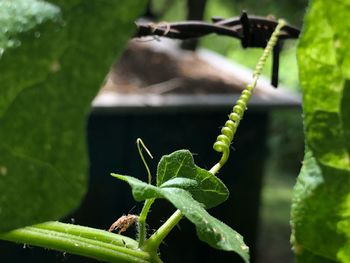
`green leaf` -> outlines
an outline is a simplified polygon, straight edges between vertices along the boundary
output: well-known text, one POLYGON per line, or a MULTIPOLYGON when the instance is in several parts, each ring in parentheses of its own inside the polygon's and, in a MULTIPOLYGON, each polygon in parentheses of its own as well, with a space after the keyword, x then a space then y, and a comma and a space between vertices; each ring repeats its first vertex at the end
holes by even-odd
POLYGON ((24 31, 28 31, 34 28, 39 24, 44 23, 50 21, 56 21, 59 16, 60 10, 55 6, 49 3, 41 1, 35 1, 21 0, 10 1, 2 0, 0 4, 1 7, 0 12, 0 22, 1 26, 0 43, 0 55, 8 48, 15 48, 21 44, 16 37, 16 35, 24 31))
POLYGON ((194 180, 186 178, 177 177, 169 180, 160 185, 161 188, 171 187, 180 188, 192 191, 198 186, 198 182, 194 180))
POLYGON ((219 220, 211 216, 203 207, 200 203, 193 199, 190 193, 182 189, 176 188, 168 188, 163 190, 163 195, 177 208, 183 213, 185 217, 191 221, 196 227, 198 237, 203 241, 207 243, 211 246, 217 249, 236 252, 243 258, 245 262, 249 262, 249 248, 244 244, 243 237, 231 228, 219 220))
MULTIPOLYGON (((212 216, 206 211, 202 204, 195 200, 194 199, 189 191, 182 189, 182 185, 180 185, 181 188, 174 187, 178 182, 178 178, 170 179, 159 187, 154 186, 143 182, 133 177, 111 174, 115 177, 121 180, 128 182, 131 187, 134 198, 138 201, 145 200, 151 198, 164 198, 171 202, 172 204, 182 212, 184 216, 190 220, 196 227, 198 237, 203 241, 207 243, 214 248, 229 251, 233 251, 237 253, 247 262, 249 262, 249 248, 244 244, 242 236, 225 224, 212 216), (166 184, 171 185, 171 187, 167 187, 166 184), (170 182, 176 180, 176 183, 170 182)), ((189 182, 186 179, 185 183, 187 186, 189 182)))
POLYGON ((349 145, 350 133, 350 106, 349 102, 350 56, 348 49, 350 25, 348 17, 350 10, 350 1, 343 0, 330 3, 324 0, 312 1, 306 17, 305 25, 298 49, 298 59, 301 85, 303 89, 303 102, 306 149, 303 166, 294 190, 292 210, 293 245, 297 255, 298 262, 350 262, 350 149, 349 145))
POLYGON ((302 252, 297 255, 297 259, 298 263, 300 261, 304 263, 315 263, 313 262, 322 263, 333 263, 338 262, 316 255, 309 251, 304 249, 302 252))
POLYGON ((86 190, 87 159, 85 130, 86 126, 86 116, 90 109, 90 105, 109 69, 126 42, 133 33, 135 19, 142 10, 146 1, 103 1, 93 0, 57 1, 58 6, 43 1, 29 0, 1 0, 0 8, 0 84, 0 231, 5 231, 22 226, 60 218, 77 207, 86 190))
POLYGON ((214 207, 222 203, 228 198, 229 192, 225 185, 222 182, 222 181, 208 171, 195 165, 192 154, 187 150, 179 150, 167 155, 163 156, 158 164, 157 173, 157 186, 162 185, 169 180, 175 178, 186 178, 195 180, 198 184, 196 188, 188 189, 192 195, 194 199, 203 204, 208 208, 214 207))
POLYGON ((150 184, 145 183, 138 179, 130 176, 121 175, 113 173, 111 175, 116 178, 123 181, 127 182, 131 187, 133 196, 136 201, 141 201, 152 198, 163 198, 162 194, 159 192, 161 191, 159 187, 154 186, 150 184))
POLYGON ((157 186, 159 186, 165 182, 173 178, 178 177, 185 177, 189 178, 195 176, 195 166, 193 158, 191 153, 187 150, 179 150, 168 155, 163 156, 158 164, 157 173, 157 186))

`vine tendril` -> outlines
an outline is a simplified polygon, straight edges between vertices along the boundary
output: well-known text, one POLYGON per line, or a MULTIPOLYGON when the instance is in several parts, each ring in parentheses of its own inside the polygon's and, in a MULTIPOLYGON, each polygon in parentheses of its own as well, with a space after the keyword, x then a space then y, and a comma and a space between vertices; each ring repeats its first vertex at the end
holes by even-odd
POLYGON ((237 129, 243 117, 244 113, 247 109, 247 105, 256 86, 259 78, 261 74, 263 68, 269 55, 272 51, 278 40, 279 35, 281 30, 286 24, 285 20, 280 19, 265 48, 262 55, 259 60, 257 64, 253 73, 253 78, 252 83, 247 85, 245 89, 242 92, 240 96, 232 110, 229 116, 229 120, 226 121, 225 126, 221 130, 221 134, 217 137, 216 141, 213 146, 213 149, 218 152, 222 153, 222 156, 218 163, 213 166, 210 170, 211 174, 216 174, 227 161, 230 153, 230 146, 234 138, 237 129))
MULTIPOLYGON (((146 238, 146 221, 149 210, 155 199, 153 198, 146 200, 139 216, 138 223, 138 240, 139 246, 140 248, 143 244, 146 238)), ((137 138, 136 142, 139 154, 146 169, 148 177, 148 183, 151 184, 152 178, 151 172, 145 159, 142 152, 142 147, 150 157, 153 160, 153 156, 140 138, 137 138)))
POLYGON ((137 138, 136 142, 139 154, 142 161, 146 169, 148 178, 148 183, 151 184, 152 176, 150 170, 146 161, 144 157, 142 151, 142 147, 150 157, 152 160, 153 158, 153 156, 152 155, 142 140, 143 139, 137 138))

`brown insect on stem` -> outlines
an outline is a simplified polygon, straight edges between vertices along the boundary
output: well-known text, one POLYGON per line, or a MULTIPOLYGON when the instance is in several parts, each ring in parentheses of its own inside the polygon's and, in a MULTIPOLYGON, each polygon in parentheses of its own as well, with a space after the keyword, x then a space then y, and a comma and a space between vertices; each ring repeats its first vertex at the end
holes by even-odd
POLYGON ((118 234, 122 234, 121 233, 126 231, 129 227, 138 221, 139 217, 139 216, 131 214, 127 214, 129 215, 124 215, 122 216, 116 221, 111 225, 108 231, 111 232, 119 229, 118 234))

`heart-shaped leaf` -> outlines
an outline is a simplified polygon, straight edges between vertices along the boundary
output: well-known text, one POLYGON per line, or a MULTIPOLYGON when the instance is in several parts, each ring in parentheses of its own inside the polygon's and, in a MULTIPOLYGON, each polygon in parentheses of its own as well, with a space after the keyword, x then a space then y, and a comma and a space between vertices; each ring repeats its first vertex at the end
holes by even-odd
POLYGON ((167 155, 163 156, 158 164, 157 171, 157 186, 159 186, 170 179, 178 177, 182 177, 191 178, 195 176, 195 170, 196 170, 193 158, 191 153, 187 150, 179 150, 167 155))
POLYGON ((190 179, 183 181, 184 187, 177 178, 170 179, 160 186, 158 187, 145 183, 133 177, 115 174, 111 174, 115 177, 126 182, 131 186, 133 195, 136 201, 140 201, 152 198, 165 198, 181 211, 185 217, 189 219, 196 227, 198 237, 203 241, 207 243, 211 246, 217 249, 236 252, 243 258, 245 262, 249 262, 249 248, 244 244, 242 236, 225 224, 212 216, 206 211, 202 204, 195 200, 192 196, 190 192, 183 189, 184 188, 191 184, 190 179), (180 188, 173 186, 178 185, 180 188), (177 181, 174 183, 171 181, 177 181))
POLYGON ((196 188, 188 189, 192 195, 194 199, 203 204, 208 208, 214 207, 225 201, 228 198, 229 192, 228 190, 221 180, 206 170, 195 165, 192 154, 187 150, 179 150, 167 155, 163 156, 158 164, 157 173, 157 186, 162 185, 169 180, 175 178, 186 178, 195 180, 198 184, 196 188))

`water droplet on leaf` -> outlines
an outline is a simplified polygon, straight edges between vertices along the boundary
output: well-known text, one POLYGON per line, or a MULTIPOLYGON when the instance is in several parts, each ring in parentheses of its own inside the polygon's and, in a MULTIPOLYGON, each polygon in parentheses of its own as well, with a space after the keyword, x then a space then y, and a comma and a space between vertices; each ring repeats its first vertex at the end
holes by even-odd
POLYGON ((6 166, 0 166, 0 175, 3 176, 7 175, 7 173, 8 171, 6 166))

